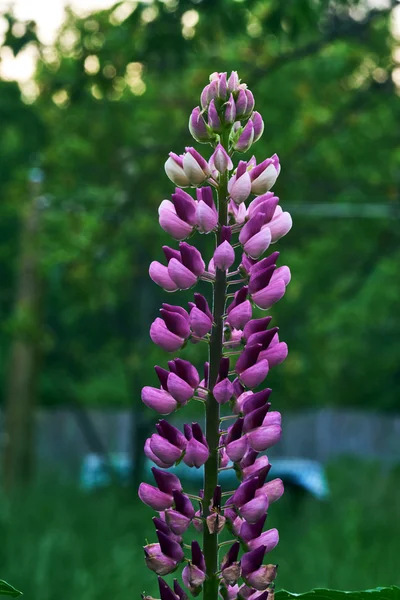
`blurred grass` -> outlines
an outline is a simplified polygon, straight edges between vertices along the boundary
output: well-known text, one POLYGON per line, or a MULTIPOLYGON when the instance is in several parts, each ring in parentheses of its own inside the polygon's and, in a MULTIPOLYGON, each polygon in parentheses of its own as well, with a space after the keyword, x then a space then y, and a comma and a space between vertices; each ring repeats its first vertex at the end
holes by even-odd
MULTIPOLYGON (((157 596, 153 577, 144 567, 141 547, 146 537, 154 539, 151 521, 152 512, 137 502, 134 490, 107 490, 85 493, 72 486, 42 482, 29 491, 17 496, 11 501, 2 498, 0 502, 0 554, 1 576, 23 591, 26 597, 33 600, 72 600, 94 600, 139 598, 142 589, 157 596)), ((328 467, 328 477, 332 492, 331 500, 323 502, 288 491, 282 500, 270 508, 269 527, 278 526, 282 541, 269 558, 279 564, 278 586, 298 592, 314 587, 330 587, 342 589, 356 589, 395 584, 400 585, 399 552, 400 524, 400 469, 382 473, 378 465, 356 461, 341 461, 328 467)))

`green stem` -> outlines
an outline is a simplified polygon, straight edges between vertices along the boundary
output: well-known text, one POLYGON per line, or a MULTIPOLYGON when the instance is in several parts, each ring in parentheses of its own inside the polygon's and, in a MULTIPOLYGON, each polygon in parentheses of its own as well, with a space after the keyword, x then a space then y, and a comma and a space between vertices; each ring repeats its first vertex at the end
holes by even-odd
MULTIPOLYGON (((213 297, 213 326, 211 334, 209 349, 209 392, 206 409, 206 437, 211 455, 205 465, 204 478, 204 491, 203 514, 205 518, 210 514, 209 509, 218 480, 219 456, 218 457, 220 412, 218 403, 212 395, 212 391, 218 376, 220 361, 223 355, 223 319, 226 298, 227 278, 225 272, 217 269, 216 273, 213 297)), ((203 600, 218 600, 218 594, 219 580, 217 574, 219 569, 218 562, 218 535, 209 533, 208 528, 204 525, 203 532, 203 549, 206 565, 206 578, 203 589, 203 600)), ((228 171, 220 179, 218 189, 218 201, 219 223, 217 238, 217 245, 220 241, 221 227, 227 224, 228 216, 227 190, 228 178, 228 171)), ((229 137, 229 129, 221 137, 221 143, 228 151, 229 137)))

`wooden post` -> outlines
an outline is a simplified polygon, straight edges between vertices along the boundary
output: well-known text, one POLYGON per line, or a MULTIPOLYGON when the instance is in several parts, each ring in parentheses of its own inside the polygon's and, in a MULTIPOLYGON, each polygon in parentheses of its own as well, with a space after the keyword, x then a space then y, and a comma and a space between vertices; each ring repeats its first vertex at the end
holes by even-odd
POLYGON ((33 169, 29 179, 29 201, 24 209, 21 227, 21 241, 19 263, 17 270, 15 304, 12 322, 13 337, 10 348, 10 358, 6 383, 5 401, 4 456, 3 465, 4 487, 9 490, 28 483, 32 479, 35 450, 35 424, 36 384, 41 343, 40 320, 40 288, 38 239, 40 216, 40 197, 43 175, 39 169, 33 169))

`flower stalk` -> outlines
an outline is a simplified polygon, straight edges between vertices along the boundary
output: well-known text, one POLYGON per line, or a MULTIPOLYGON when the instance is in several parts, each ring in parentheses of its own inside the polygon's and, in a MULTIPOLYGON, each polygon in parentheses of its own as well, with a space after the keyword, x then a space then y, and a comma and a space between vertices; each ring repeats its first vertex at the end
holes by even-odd
POLYGON ((190 343, 207 342, 208 356, 202 381, 195 366, 182 358, 170 359, 167 369, 155 366, 160 388, 146 386, 142 391, 142 402, 162 415, 169 415, 194 400, 204 403, 206 420, 204 433, 198 422, 184 424, 183 431, 162 419, 156 424, 156 432, 145 442, 145 454, 158 467, 152 469, 156 486, 146 483, 140 484, 139 495, 142 501, 160 514, 153 519, 158 542, 144 546, 146 565, 157 574, 161 600, 184 600, 202 594, 203 600, 265 600, 273 588, 277 566, 264 564, 264 557, 279 543, 276 529, 263 530, 269 506, 283 494, 283 487, 280 479, 266 480, 271 466, 264 451, 279 441, 281 433, 280 413, 270 410, 270 389, 252 391, 262 384, 270 369, 287 358, 287 345, 279 341, 278 328, 268 328, 271 317, 253 318, 254 308, 268 309, 284 295, 290 276, 288 267, 277 267, 278 252, 264 256, 269 247, 289 231, 292 218, 278 206, 279 200, 270 190, 280 173, 279 158, 275 155, 258 164, 253 156, 248 162, 240 160, 235 168, 231 159, 235 152, 245 152, 261 137, 264 127, 261 115, 254 111, 254 96, 233 71, 229 77, 224 73, 214 73, 201 95, 201 106, 194 109, 189 120, 189 130, 197 142, 211 144, 214 152, 207 161, 196 149, 188 147, 182 155, 171 153, 165 165, 166 174, 178 186, 170 200, 164 200, 159 207, 159 221, 162 228, 179 242, 178 247, 163 246, 166 264, 155 261, 149 266, 150 278, 168 292, 193 288, 200 279, 210 282, 213 288, 211 309, 205 296, 197 292, 187 308, 164 303, 150 330, 151 340, 168 352, 176 352, 190 343), (182 461, 189 467, 204 468, 204 486, 198 496, 186 493, 174 472, 165 470, 182 461), (196 232, 215 235, 213 254, 207 266, 196 247, 186 242, 196 232), (241 482, 236 490, 223 492, 218 480, 219 472, 233 468, 241 482), (202 548, 196 540, 185 544, 184 536, 191 526, 204 535, 202 548), (181 564, 184 590, 176 579, 171 588, 162 577, 177 570, 181 564), (218 536, 226 526, 236 538, 219 544, 218 536), (196 199, 181 188, 196 187, 196 199), (219 549, 230 546, 226 555, 220 559, 219 549), (243 250, 237 266, 236 248, 243 250), (235 292, 227 292, 231 285, 240 286, 235 292), (184 555, 184 550, 191 550, 191 559, 184 555), (193 506, 192 501, 198 502, 198 511, 193 506), (256 197, 245 207, 252 194, 256 197))

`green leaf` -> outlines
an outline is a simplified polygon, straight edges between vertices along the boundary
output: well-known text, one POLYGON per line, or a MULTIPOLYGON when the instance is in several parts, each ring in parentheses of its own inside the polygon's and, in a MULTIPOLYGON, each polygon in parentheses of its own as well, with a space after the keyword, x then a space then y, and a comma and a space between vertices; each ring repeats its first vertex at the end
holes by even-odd
POLYGON ((11 596, 15 598, 23 594, 22 593, 22 592, 18 590, 10 584, 3 580, 0 580, 0 595, 6 595, 11 596))
POLYGON ((276 600, 290 600, 296 598, 300 598, 303 600, 400 600, 400 588, 396 586, 389 587, 382 587, 361 591, 341 591, 325 589, 315 589, 308 592, 297 594, 282 590, 276 593, 276 600))

